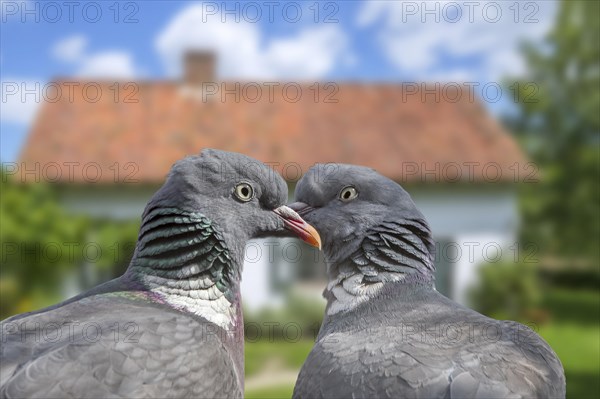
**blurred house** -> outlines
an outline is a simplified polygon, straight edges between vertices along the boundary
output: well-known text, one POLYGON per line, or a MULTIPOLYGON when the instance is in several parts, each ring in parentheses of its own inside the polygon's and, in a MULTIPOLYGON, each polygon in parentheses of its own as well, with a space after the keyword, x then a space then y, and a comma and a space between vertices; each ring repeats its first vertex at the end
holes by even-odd
MULTIPOLYGON (((60 95, 43 103, 21 156, 21 170, 37 170, 44 177, 62 186, 62 202, 71 211, 109 218, 139 218, 146 202, 163 181, 171 165, 179 159, 208 147, 240 152, 269 163, 289 181, 291 194, 300 175, 315 163, 340 162, 370 166, 405 186, 429 221, 438 244, 438 290, 463 302, 466 288, 473 280, 477 263, 497 257, 499 248, 506 254, 516 240, 518 215, 513 183, 527 174, 524 157, 514 139, 486 111, 482 104, 461 85, 432 86, 416 84, 368 83, 215 82, 215 59, 211 54, 195 53, 186 57, 184 77, 179 81, 141 81, 131 82, 58 80, 54 88, 60 95)), ((299 257, 281 240, 274 246, 249 247, 248 261, 244 271, 244 292, 246 306, 257 307, 274 301, 291 286, 319 295, 324 286, 322 264, 314 262, 315 252, 303 246, 304 255, 299 257), (267 256, 274 248, 274 262, 267 256)))

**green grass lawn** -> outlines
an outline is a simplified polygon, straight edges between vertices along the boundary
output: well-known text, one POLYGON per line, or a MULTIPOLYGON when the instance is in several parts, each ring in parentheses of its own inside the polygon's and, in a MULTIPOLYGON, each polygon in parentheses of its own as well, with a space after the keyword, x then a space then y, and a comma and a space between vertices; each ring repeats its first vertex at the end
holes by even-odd
POLYGON ((540 326, 539 333, 550 345, 558 355, 564 367, 567 381, 567 398, 600 398, 600 292, 589 290, 580 290, 554 289, 546 293, 544 305, 552 313, 552 320, 547 324, 540 326))
POLYGON ((313 346, 314 342, 306 340, 301 340, 297 342, 276 341, 270 342, 266 341, 250 342, 246 342, 245 347, 245 374, 246 378, 255 375, 268 360, 278 359, 287 368, 298 371, 301 367, 313 346))
POLYGON ((600 398, 600 327, 567 323, 563 324, 553 323, 540 327, 539 333, 550 345, 558 355, 564 367, 567 381, 567 398, 600 398))
MULTIPOLYGON (((272 342, 265 341, 251 342, 246 342, 245 351, 245 373, 247 381, 256 375, 265 365, 274 363, 297 374, 310 351, 314 343, 309 340, 301 340, 297 342, 276 341, 272 342)), ((293 391, 294 383, 280 384, 274 382, 273 386, 257 389, 247 389, 245 393, 245 399, 252 399, 291 398, 293 391)))
POLYGON ((271 388, 265 389, 250 390, 245 392, 245 399, 288 399, 292 397, 293 389, 293 385, 284 385, 282 386, 276 386, 271 388))

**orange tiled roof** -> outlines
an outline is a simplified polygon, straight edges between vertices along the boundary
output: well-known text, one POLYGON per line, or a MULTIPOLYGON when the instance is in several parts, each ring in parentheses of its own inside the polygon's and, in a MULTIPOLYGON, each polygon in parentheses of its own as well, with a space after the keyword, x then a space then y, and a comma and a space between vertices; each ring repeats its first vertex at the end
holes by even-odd
MULTIPOLYGON (((278 163, 275 168, 280 171, 285 163, 297 163, 304 171, 317 162, 342 162, 369 166, 390 177, 402 181, 420 180, 430 182, 454 179, 459 169, 463 180, 495 180, 499 170, 501 180, 514 180, 516 162, 522 176, 525 159, 512 136, 495 121, 478 102, 463 92, 459 101, 454 101, 455 95, 411 94, 400 84, 339 84, 334 103, 326 103, 322 99, 334 89, 320 86, 320 101, 315 101, 314 85, 302 85, 302 98, 296 102, 286 101, 281 84, 273 90, 273 97, 269 98, 268 87, 260 84, 264 95, 254 103, 255 92, 249 85, 237 102, 234 94, 228 94, 223 102, 218 94, 202 101, 176 82, 154 82, 120 83, 118 92, 114 82, 98 82, 103 97, 94 102, 97 89, 89 88, 87 98, 81 81, 73 91, 64 80, 59 101, 43 103, 20 159, 25 164, 74 162, 81 166, 91 162, 101 165, 103 171, 101 181, 113 182, 116 162, 124 175, 134 169, 125 169, 126 163, 133 162, 137 168, 136 178, 143 182, 161 182, 175 160, 208 147, 240 152, 265 162, 278 163)), ((296 168, 293 164, 283 175, 291 180, 296 177, 296 168)), ((80 173, 74 173, 73 180, 84 181, 80 173)), ((235 87, 235 82, 223 83, 230 89, 235 87)), ((295 97, 295 89, 289 88, 288 94, 295 97)), ((63 173, 62 181, 70 177, 63 173)))

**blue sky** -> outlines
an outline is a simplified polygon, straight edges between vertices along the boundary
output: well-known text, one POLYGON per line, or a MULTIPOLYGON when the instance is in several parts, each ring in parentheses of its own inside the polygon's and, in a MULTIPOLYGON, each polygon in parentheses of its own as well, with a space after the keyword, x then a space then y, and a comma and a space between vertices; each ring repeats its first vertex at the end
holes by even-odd
MULTIPOLYGON (((10 1, 0 0, 2 22, 1 26, 0 75, 2 82, 2 97, 0 117, 0 160, 7 162, 16 160, 39 104, 32 95, 9 94, 7 87, 35 87, 35 83, 44 84, 57 76, 106 79, 166 79, 178 76, 181 56, 189 48, 207 48, 216 52, 220 60, 218 73, 220 77, 249 80, 295 80, 380 81, 479 82, 481 86, 490 82, 497 82, 509 75, 521 75, 527 72, 517 47, 524 40, 539 41, 551 27, 557 10, 557 2, 470 2, 435 1, 427 3, 406 1, 280 2, 223 2, 127 1, 63 2, 10 1)), ((495 114, 506 104, 506 94, 499 103, 485 103, 495 114)))

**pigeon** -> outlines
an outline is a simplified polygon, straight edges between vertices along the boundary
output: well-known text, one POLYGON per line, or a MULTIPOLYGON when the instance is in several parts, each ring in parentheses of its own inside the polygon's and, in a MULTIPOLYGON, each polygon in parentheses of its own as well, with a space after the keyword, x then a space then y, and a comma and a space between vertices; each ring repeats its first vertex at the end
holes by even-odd
POLYGON ((288 192, 285 180, 265 165, 244 155, 216 150, 204 150, 198 155, 188 157, 174 164, 164 184, 154 195, 145 208, 133 257, 124 275, 61 303, 42 310, 12 317, 1 322, 0 381, 0 397, 87 398, 166 398, 183 397, 206 398, 243 398, 243 323, 240 299, 240 280, 245 244, 249 239, 270 236, 298 236, 311 245, 320 246, 319 234, 286 205, 288 192))
POLYGON ((550 346, 530 328, 516 322, 490 319, 439 294, 434 287, 434 242, 427 222, 408 194, 400 185, 369 168, 342 164, 317 164, 296 185, 295 197, 298 202, 288 205, 317 229, 322 239, 328 279, 324 294, 327 303, 323 322, 314 346, 301 369, 293 393, 293 398, 564 398, 566 385, 562 365, 550 346))

